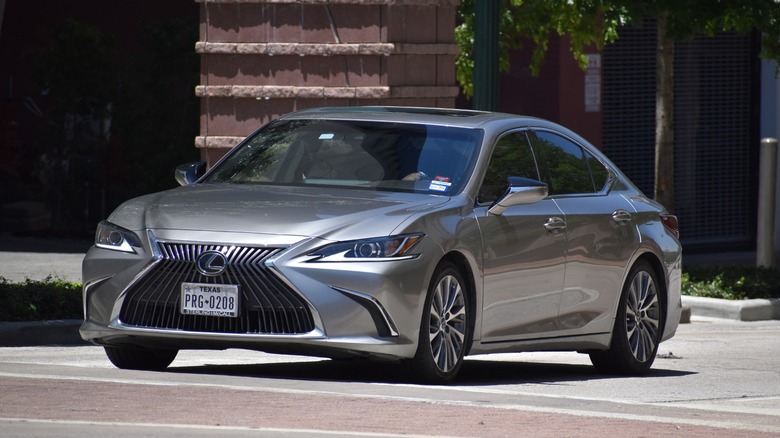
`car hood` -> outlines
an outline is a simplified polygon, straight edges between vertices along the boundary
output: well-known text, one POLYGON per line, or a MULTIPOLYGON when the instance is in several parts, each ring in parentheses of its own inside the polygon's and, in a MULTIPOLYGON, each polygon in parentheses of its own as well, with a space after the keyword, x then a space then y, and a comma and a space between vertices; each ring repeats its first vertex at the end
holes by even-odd
POLYGON ((318 187, 286 187, 255 185, 215 184, 197 184, 141 197, 127 202, 116 209, 109 219, 113 223, 134 230, 153 229, 212 231, 290 235, 336 239, 389 235, 411 215, 430 209, 447 202, 450 198, 442 196, 420 194, 318 187))

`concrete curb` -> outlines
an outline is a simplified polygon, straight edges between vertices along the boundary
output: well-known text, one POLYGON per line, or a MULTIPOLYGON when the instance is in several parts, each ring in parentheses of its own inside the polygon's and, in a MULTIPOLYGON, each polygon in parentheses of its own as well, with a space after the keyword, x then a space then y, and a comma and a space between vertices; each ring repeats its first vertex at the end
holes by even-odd
POLYGON ((745 321, 780 320, 780 298, 740 300, 738 301, 721 299, 683 296, 682 299, 683 308, 690 308, 690 315, 745 321))

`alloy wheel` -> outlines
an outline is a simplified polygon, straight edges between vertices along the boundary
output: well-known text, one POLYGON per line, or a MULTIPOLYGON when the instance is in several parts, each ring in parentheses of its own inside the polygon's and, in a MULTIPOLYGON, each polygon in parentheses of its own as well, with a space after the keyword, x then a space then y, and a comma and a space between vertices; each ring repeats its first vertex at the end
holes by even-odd
POLYGON ((432 357, 439 370, 446 373, 456 367, 461 359, 465 343, 467 324, 467 318, 464 292, 457 278, 451 275, 447 275, 442 277, 436 286, 430 305, 429 339, 432 357))
POLYGON ((626 327, 627 337, 630 349, 635 359, 640 362, 647 362, 656 351, 660 321, 660 304, 656 285, 651 275, 643 270, 637 273, 631 282, 626 303, 626 327))

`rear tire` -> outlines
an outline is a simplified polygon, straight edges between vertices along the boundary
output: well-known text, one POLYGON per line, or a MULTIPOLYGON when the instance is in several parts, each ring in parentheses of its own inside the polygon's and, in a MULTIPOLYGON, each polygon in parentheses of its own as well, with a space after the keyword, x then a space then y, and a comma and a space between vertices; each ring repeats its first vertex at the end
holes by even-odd
POLYGON ((173 361, 178 353, 178 350, 149 349, 145 348, 129 347, 121 347, 107 346, 104 347, 107 357, 117 368, 135 370, 158 371, 166 369, 173 361))
POLYGON ((623 287, 613 330, 610 349, 590 352, 590 360, 598 371, 606 374, 629 375, 641 375, 649 370, 655 359, 661 338, 665 309, 655 271, 647 261, 640 260, 632 268, 623 287))
POLYGON ((408 369, 413 378, 421 382, 439 384, 451 381, 459 371, 471 341, 472 331, 470 324, 470 307, 467 286, 460 271, 452 263, 446 262, 439 265, 434 274, 426 298, 420 328, 417 351, 413 359, 405 361, 408 369))

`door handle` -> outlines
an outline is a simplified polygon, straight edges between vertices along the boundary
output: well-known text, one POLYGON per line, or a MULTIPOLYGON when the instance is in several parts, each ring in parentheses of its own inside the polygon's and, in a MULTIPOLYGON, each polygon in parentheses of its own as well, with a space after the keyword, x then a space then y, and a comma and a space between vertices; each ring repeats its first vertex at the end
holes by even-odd
POLYGON ((560 232, 566 228, 566 221, 559 217, 551 217, 545 222, 544 226, 549 232, 556 233, 560 232))
POLYGON ((623 225, 631 221, 632 220, 632 216, 629 212, 625 210, 620 209, 615 211, 614 211, 612 215, 612 219, 618 224, 623 225))

